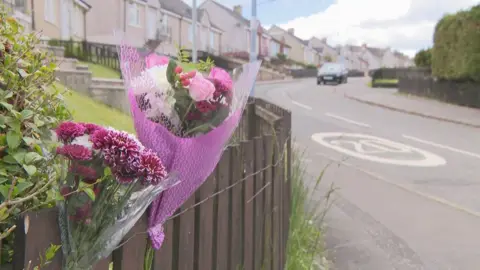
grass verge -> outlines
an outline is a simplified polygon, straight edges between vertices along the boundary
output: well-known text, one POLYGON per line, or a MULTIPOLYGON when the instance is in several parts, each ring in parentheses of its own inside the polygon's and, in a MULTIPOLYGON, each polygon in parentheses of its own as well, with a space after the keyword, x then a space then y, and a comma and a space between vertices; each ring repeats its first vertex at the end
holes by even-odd
MULTIPOLYGON (((112 108, 94 100, 89 97, 76 92, 72 90, 67 92, 64 96, 66 104, 73 115, 74 121, 95 123, 100 125, 112 127, 116 129, 126 131, 131 133, 135 133, 132 120, 130 116, 118 110, 112 108)), ((56 87, 64 87, 64 86, 57 84, 56 87)))
POLYGON ((79 63, 83 65, 87 65, 92 73, 93 77, 102 78, 115 79, 119 79, 121 74, 117 71, 108 67, 98 64, 80 61, 79 63))
POLYGON ((326 256, 323 234, 321 227, 326 210, 328 209, 329 199, 333 189, 330 189, 325 196, 325 204, 311 206, 314 204, 310 200, 312 193, 316 191, 320 183, 323 174, 317 178, 314 189, 307 187, 305 183, 307 176, 302 159, 303 154, 297 150, 292 151, 292 202, 291 209, 289 238, 287 248, 287 262, 286 269, 305 270, 313 270, 311 269, 325 270, 329 269, 329 263, 326 256))

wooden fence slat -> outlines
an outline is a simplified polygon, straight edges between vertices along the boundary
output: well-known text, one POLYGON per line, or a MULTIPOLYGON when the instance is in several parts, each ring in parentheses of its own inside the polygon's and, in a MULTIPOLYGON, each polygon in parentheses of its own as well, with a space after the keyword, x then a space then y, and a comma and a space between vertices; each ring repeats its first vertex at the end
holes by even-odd
MULTIPOLYGON (((194 270, 194 258, 195 236, 195 213, 194 208, 184 213, 179 217, 180 221, 179 246, 179 250, 180 256, 178 264, 179 265, 178 270, 194 270)), ((182 210, 188 209, 190 207, 195 204, 195 194, 193 194, 181 207, 182 210)))
POLYGON ((174 241, 177 241, 174 238, 174 220, 168 220, 164 225, 164 233, 165 237, 162 246, 159 250, 155 252, 154 263, 154 270, 167 269, 173 269, 174 261, 173 263, 174 249, 174 241))
POLYGON ((129 240, 116 250, 112 253, 113 265, 114 270, 143 270, 144 259, 146 248, 148 234, 144 233, 147 231, 147 216, 143 215, 142 217, 127 234, 124 239, 128 239, 129 240))
MULTIPOLYGON (((14 246, 13 270, 22 270, 28 266, 30 260, 32 268, 37 265, 39 265, 39 254, 44 254, 50 244, 60 245, 60 231, 58 225, 58 214, 57 209, 53 208, 31 213, 27 213, 19 218, 16 224, 14 246)), ((56 255, 52 262, 47 269, 61 269, 62 260, 61 251, 56 253, 56 255)))
POLYGON ((244 173, 247 178, 244 182, 244 215, 245 213, 244 234, 245 238, 244 239, 244 270, 250 270, 254 269, 254 223, 255 219, 254 214, 254 202, 247 203, 253 197, 254 193, 254 183, 253 178, 254 163, 253 165, 254 157, 254 146, 253 141, 247 141, 242 143, 243 153, 243 159, 245 163, 244 173))
MULTIPOLYGON (((209 199, 201 204, 199 207, 200 213, 199 231, 198 270, 207 269, 213 269, 213 253, 215 249, 214 236, 214 199, 209 199)), ((207 198, 216 191, 216 171, 214 171, 207 179, 199 189, 199 201, 203 200, 207 198)))
MULTIPOLYGON (((112 261, 112 257, 110 254, 110 256, 106 258, 101 260, 97 263, 96 264, 93 269, 96 270, 109 270, 109 266, 112 261)), ((59 252, 61 252, 60 250, 59 252)))
POLYGON ((230 232, 231 224, 230 213, 231 215, 230 206, 230 190, 222 191, 224 189, 228 187, 230 182, 229 176, 230 172, 230 149, 227 149, 224 153, 218 165, 219 168, 218 173, 218 190, 222 192, 218 195, 217 222, 217 250, 216 260, 217 259, 216 269, 230 269, 229 251, 230 249, 230 232))
POLYGON ((254 139, 255 157, 255 165, 254 163, 256 173, 255 178, 255 197, 254 201, 255 213, 255 250, 254 248, 255 256, 255 270, 261 270, 262 268, 264 257, 264 249, 263 245, 265 240, 263 231, 265 218, 264 213, 264 191, 263 189, 265 184, 264 181, 264 173, 263 171, 265 167, 264 162, 264 142, 263 137, 257 137, 254 139))
POLYGON ((287 258, 286 254, 288 243, 290 223, 291 207, 291 156, 292 152, 291 143, 291 112, 285 110, 283 117, 283 129, 285 140, 284 149, 285 153, 283 165, 285 166, 283 171, 284 175, 284 187, 283 198, 284 208, 283 213, 284 225, 283 229, 284 235, 283 251, 284 251, 283 261, 282 265, 286 265, 287 258))
MULTIPOLYGON (((273 246, 273 223, 272 219, 273 215, 273 207, 272 209, 273 201, 272 191, 273 183, 273 172, 274 168, 270 167, 265 170, 264 178, 265 176, 265 183, 270 183, 265 190, 265 203, 264 207, 265 217, 265 227, 264 231, 265 233, 264 258, 265 256, 264 265, 264 270, 271 270, 272 268, 273 246)), ((273 140, 272 136, 264 136, 264 152, 265 166, 272 166, 273 156, 273 140)))
POLYGON ((281 270, 281 249, 282 239, 281 226, 281 209, 282 211, 281 202, 281 184, 280 171, 281 169, 279 165, 280 152, 279 151, 278 137, 274 139, 277 140, 274 145, 272 162, 274 166, 272 183, 273 197, 273 270, 281 270))
POLYGON ((231 251, 230 255, 231 259, 231 269, 234 270, 242 269, 243 263, 243 250, 244 246, 243 227, 244 220, 243 205, 244 201, 243 186, 243 182, 237 182, 242 181, 244 168, 241 154, 241 149, 238 145, 231 148, 232 155, 231 166, 231 184, 237 184, 232 188, 231 201, 232 204, 231 215, 232 224, 231 251))

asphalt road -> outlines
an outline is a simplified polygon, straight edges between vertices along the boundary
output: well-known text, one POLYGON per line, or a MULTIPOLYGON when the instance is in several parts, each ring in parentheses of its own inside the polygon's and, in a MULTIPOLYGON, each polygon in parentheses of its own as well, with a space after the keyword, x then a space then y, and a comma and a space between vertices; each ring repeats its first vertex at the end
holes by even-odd
MULTIPOLYGON (((480 146, 480 130, 460 125, 410 115, 364 104, 345 98, 344 93, 355 91, 373 91, 366 86, 364 79, 350 78, 347 84, 317 86, 314 78, 291 83, 256 86, 256 95, 292 111, 293 135, 296 145, 306 151, 303 160, 310 176, 317 176, 328 164, 322 183, 323 188, 332 183, 337 189, 332 207, 326 216, 327 232, 326 240, 330 258, 334 261, 335 269, 344 270, 356 269, 377 270, 403 269, 462 270, 480 270, 480 146)), ((324 188, 315 192, 313 199, 317 203, 321 202, 325 192, 324 188)), ((315 185, 312 178, 308 184, 315 185)))

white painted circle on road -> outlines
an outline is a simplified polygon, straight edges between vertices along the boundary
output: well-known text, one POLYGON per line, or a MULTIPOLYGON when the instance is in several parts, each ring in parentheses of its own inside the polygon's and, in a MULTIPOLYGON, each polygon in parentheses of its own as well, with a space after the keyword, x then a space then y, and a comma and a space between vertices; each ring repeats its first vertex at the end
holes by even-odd
POLYGON ((410 146, 378 137, 364 134, 348 133, 332 132, 330 133, 317 133, 312 135, 312 140, 326 147, 351 156, 361 159, 386 164, 419 167, 434 167, 446 164, 446 160, 436 154, 410 146), (388 157, 380 155, 387 155, 388 157))

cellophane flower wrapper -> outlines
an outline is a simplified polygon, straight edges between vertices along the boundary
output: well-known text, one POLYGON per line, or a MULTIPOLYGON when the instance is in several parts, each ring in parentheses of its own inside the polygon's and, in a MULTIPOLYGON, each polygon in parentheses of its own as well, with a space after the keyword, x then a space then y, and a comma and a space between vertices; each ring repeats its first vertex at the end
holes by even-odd
POLYGON ((147 149, 133 136, 127 133, 91 124, 68 122, 64 122, 57 128, 56 135, 61 145, 57 148, 57 154, 64 164, 59 187, 59 192, 63 199, 58 201, 59 215, 59 221, 64 259, 63 269, 68 270, 92 269, 93 265, 99 260, 108 256, 121 242, 124 237, 140 218, 157 195, 178 183, 178 178, 173 175, 168 175, 159 157, 153 152, 147 149))
POLYGON ((213 68, 208 71, 186 71, 173 60, 156 54, 144 55, 134 48, 123 42, 119 49, 121 68, 138 139, 148 148, 153 150, 163 161, 168 172, 177 172, 181 183, 159 195, 149 209, 149 236, 154 249, 159 249, 164 239, 163 224, 200 186, 215 169, 224 149, 240 120, 260 67, 261 61, 247 64, 233 71, 233 79, 228 72, 219 68, 213 68))

